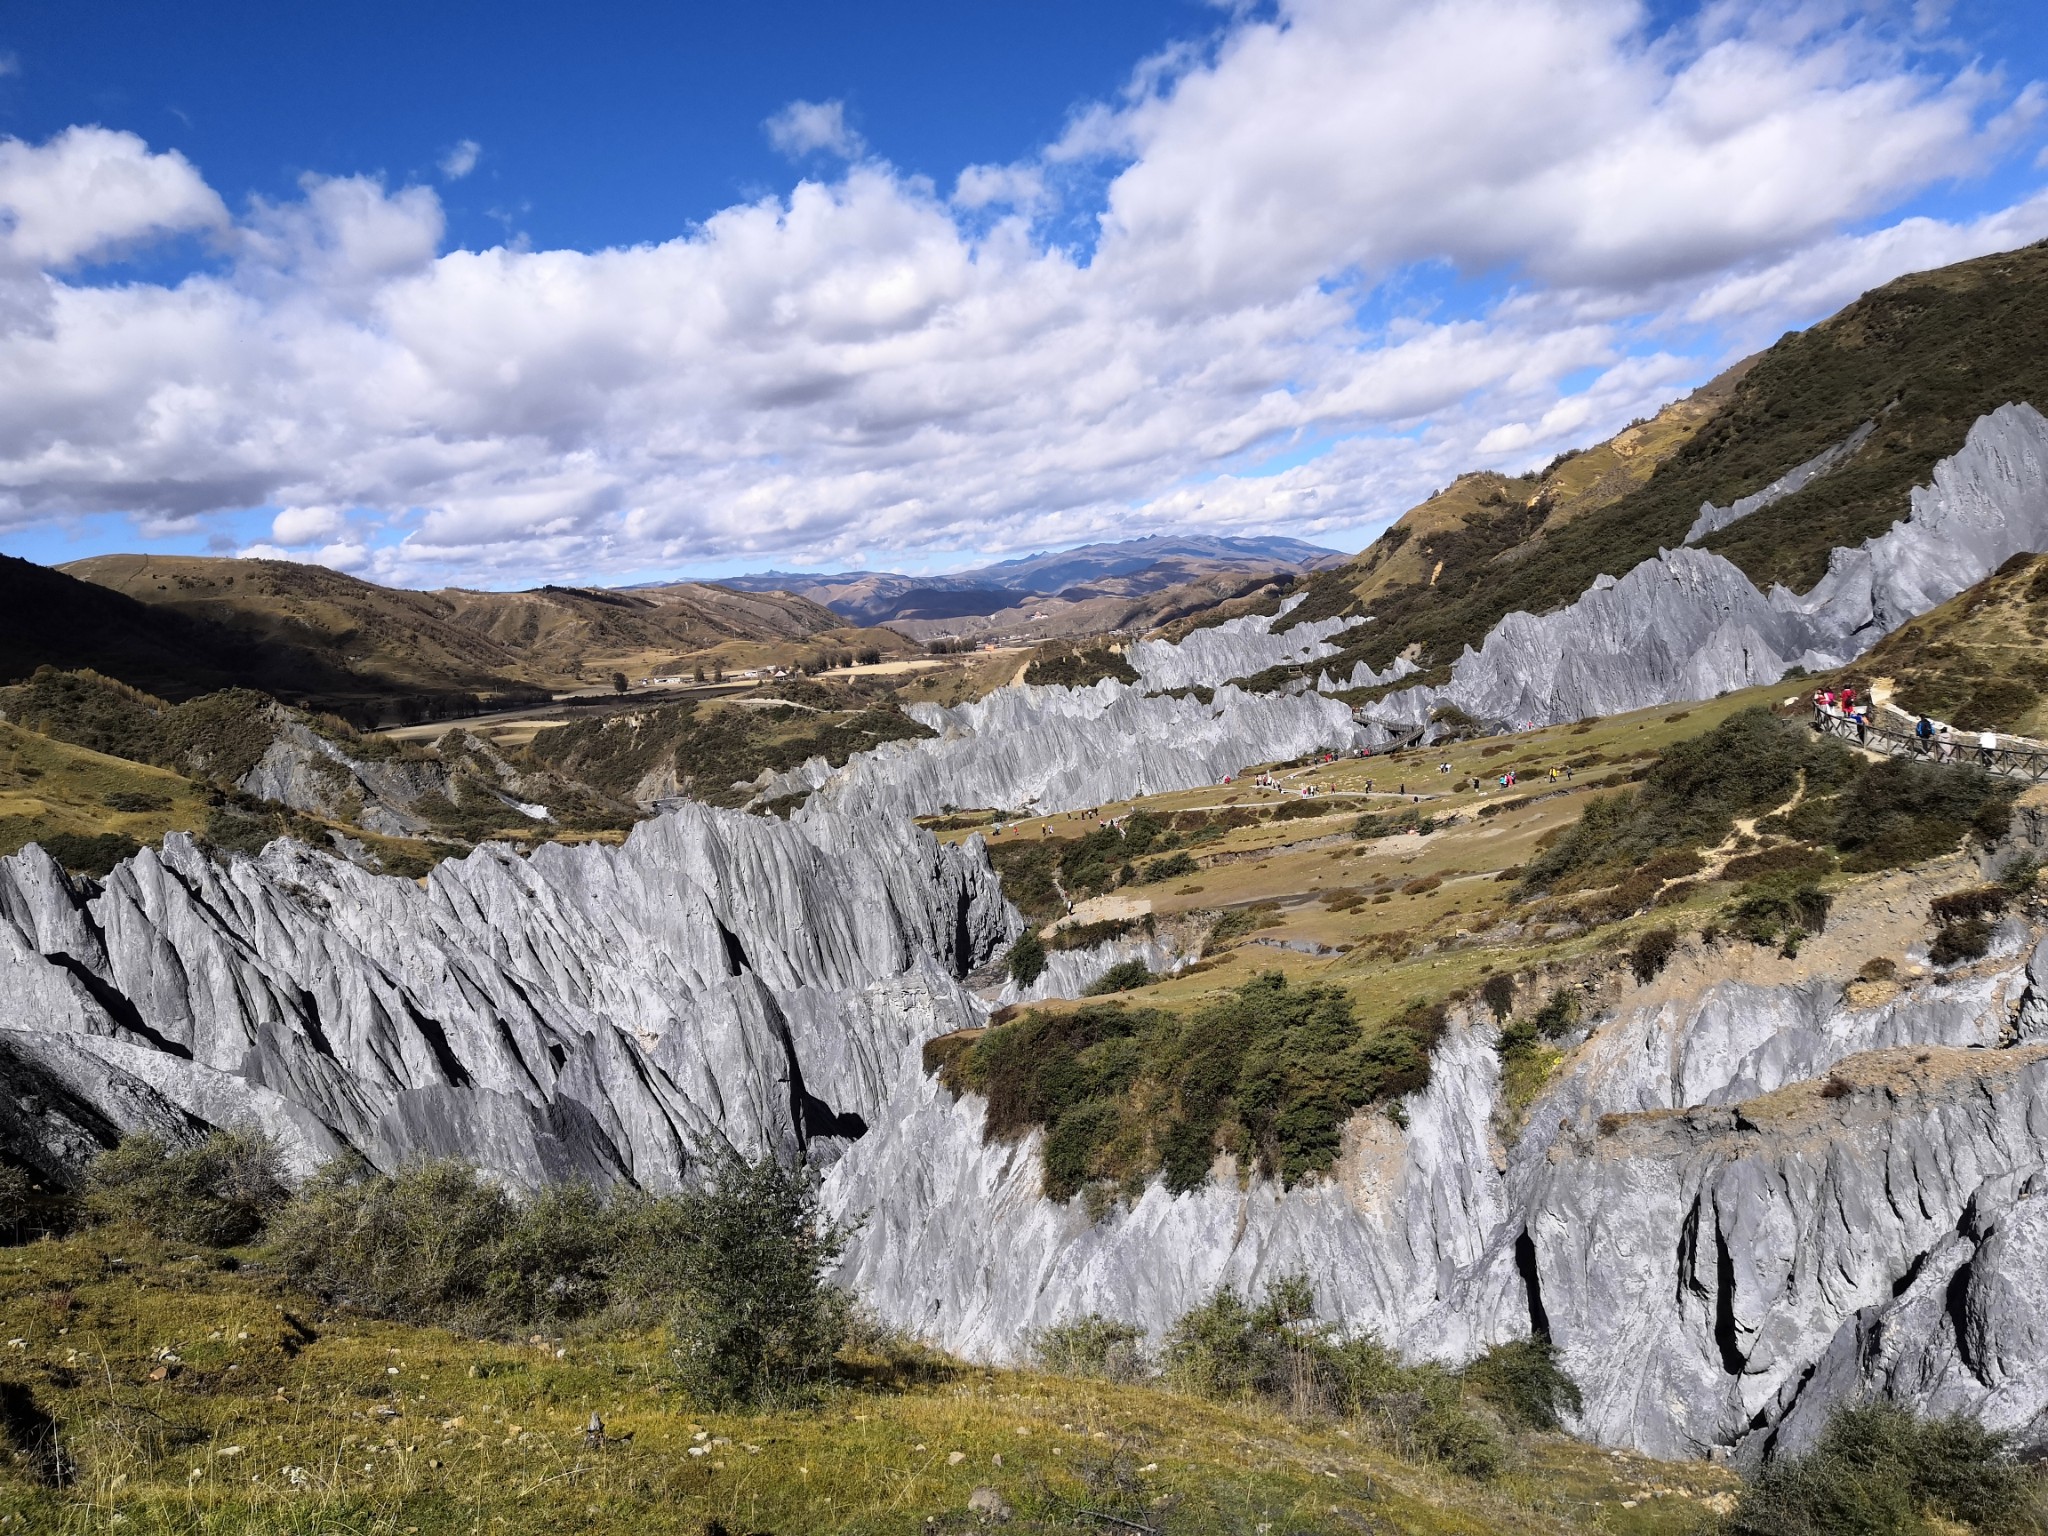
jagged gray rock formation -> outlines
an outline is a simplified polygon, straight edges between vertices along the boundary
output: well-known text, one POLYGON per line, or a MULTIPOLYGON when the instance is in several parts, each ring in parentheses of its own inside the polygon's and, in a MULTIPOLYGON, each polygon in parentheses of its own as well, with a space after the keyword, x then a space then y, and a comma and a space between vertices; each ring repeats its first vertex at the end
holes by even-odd
POLYGON ((1803 597, 1779 586, 1762 595, 1730 561, 1686 547, 1664 552, 1616 579, 1604 575, 1575 603, 1547 615, 1509 614, 1459 659, 1446 686, 1402 690, 1367 708, 1368 717, 1388 729, 1421 724, 1438 705, 1452 704, 1477 718, 1523 728, 1713 695, 1776 680, 1795 665, 1816 669, 1845 664, 1903 622, 1963 591, 2017 553, 2048 550, 2048 421, 2029 404, 2006 405, 1975 422, 1961 451, 1936 466, 1930 486, 1913 489, 1911 516, 1856 549, 1837 549, 1822 580, 1803 597))
POLYGON ((1053 812, 1092 807, 1137 795, 1201 787, 1251 764, 1367 741, 1347 707, 1308 691, 1254 694, 1226 684, 1282 661, 1312 661, 1336 653, 1326 638, 1360 621, 1340 618, 1283 628, 1297 597, 1272 616, 1249 616, 1194 633, 1179 643, 1140 641, 1124 653, 1143 679, 1133 687, 1110 679, 1082 689, 1014 684, 956 708, 914 703, 905 710, 939 739, 887 743, 834 769, 820 757, 770 779, 758 791, 763 800, 810 791, 836 814, 916 817, 950 806, 1053 812), (1215 690, 1210 702, 1164 692, 1198 685, 1215 690))
MULTIPOLYGON (((384 1167, 414 1155, 460 1154, 525 1184, 566 1176, 674 1187, 711 1150, 830 1152, 879 1111, 882 1089, 917 1043, 982 1016, 956 979, 1004 948, 1019 928, 977 843, 949 849, 903 823, 857 828, 821 815, 801 826, 693 806, 639 825, 624 847, 544 845, 525 860, 499 845, 441 864, 421 887, 285 842, 222 868, 178 835, 118 866, 101 888, 74 882, 36 847, 0 862, 0 1048, 35 1098, 94 1107, 40 1157, 59 1162, 108 1128, 177 1131, 250 1119, 280 1136, 301 1168, 349 1145, 384 1167)), ((38 1139, 25 1100, 0 1107, 11 1140, 38 1139)))
POLYGON ((1135 934, 1079 949, 1049 951, 1043 972, 1028 986, 1020 988, 1013 979, 1006 979, 992 1000, 996 1006, 1080 997, 1113 967, 1135 960, 1143 963, 1154 974, 1170 973, 1197 958, 1196 954, 1183 952, 1157 938, 1135 934))
POLYGON ((1876 429, 1876 422, 1864 422, 1846 439, 1792 469, 1759 491, 1738 499, 1725 509, 1710 502, 1703 503, 1698 516, 1682 541, 1690 545, 1798 491, 1853 457, 1876 429))
POLYGON ((1249 763, 1296 756, 1324 747, 1342 748, 1362 739, 1348 707, 1316 694, 1252 694, 1228 685, 1217 688, 1209 704, 1191 696, 1152 695, 1111 679, 1083 689, 1014 685, 953 709, 914 703, 906 711, 939 733, 938 739, 887 743, 834 770, 818 759, 780 776, 761 791, 764 798, 815 788, 815 801, 833 814, 885 818, 934 813, 947 805, 1050 812, 1091 807, 1127 797, 1209 785, 1249 763))
POLYGON ((1328 638, 1365 621, 1358 618, 1332 618, 1287 626, 1284 620, 1304 599, 1298 596, 1287 600, 1275 616, 1242 616, 1222 624, 1192 632, 1179 642, 1139 641, 1126 648, 1124 656, 1138 674, 1145 689, 1156 691, 1199 685, 1212 686, 1225 680, 1248 677, 1269 667, 1286 663, 1308 663, 1333 655, 1339 648, 1328 643, 1328 638))
MULTIPOLYGON (((550 819, 547 804, 522 797, 561 788, 549 775, 522 772, 482 739, 456 728, 443 737, 443 750, 474 765, 480 772, 458 775, 447 756, 383 758, 353 755, 336 741, 309 726, 304 716, 274 703, 263 712, 272 739, 258 763, 235 782, 240 789, 300 811, 344 821, 387 836, 414 837, 430 831, 433 823, 420 809, 429 798, 460 806, 477 794, 538 822, 550 819)), ((354 861, 375 864, 365 853, 354 861)))
POLYGON ((2007 1043, 2013 1018, 2039 1009, 2027 971, 2011 958, 1973 977, 1913 987, 1880 1007, 1856 1008, 1822 980, 1784 987, 1728 982, 1635 1005, 1591 1030, 1504 1147, 1492 1027, 1460 1020, 1438 1053, 1431 1087, 1406 1103, 1407 1130, 1376 1114, 1354 1119, 1333 1176, 1284 1193, 1220 1165, 1207 1187, 1176 1198, 1158 1184, 1098 1222, 1038 1194, 1037 1141, 984 1144, 978 1103, 956 1099, 906 1062, 884 1120, 833 1169, 826 1190, 836 1209, 868 1216, 846 1259, 847 1278, 891 1319, 971 1355, 1014 1359, 1039 1327, 1092 1310, 1135 1321, 1154 1335, 1222 1283, 1250 1293, 1277 1276, 1305 1270, 1335 1320, 1375 1331, 1411 1355, 1456 1361, 1545 1325, 1587 1400, 1580 1429, 1600 1442, 1683 1456, 1731 1445, 1755 1456, 1776 1432, 1808 1435, 1829 1402, 1850 1391, 1881 1390, 1917 1407, 1976 1411, 2038 1439, 2048 1435, 2048 1328, 2024 1283, 2043 1231, 2038 1170, 2048 1158, 2048 1046, 2007 1043), (1959 1345, 1913 1308, 1935 1251, 1966 1264, 1983 1302, 1959 1345), (1881 1335, 1894 1345, 1878 1357, 1855 1341, 1881 1335))

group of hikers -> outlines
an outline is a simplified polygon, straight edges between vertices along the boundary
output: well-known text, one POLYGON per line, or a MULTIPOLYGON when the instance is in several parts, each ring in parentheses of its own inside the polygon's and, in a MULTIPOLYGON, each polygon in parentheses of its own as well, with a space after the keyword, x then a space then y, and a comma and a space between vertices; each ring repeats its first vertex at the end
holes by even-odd
MULTIPOLYGON (((1839 689, 1818 690, 1814 696, 1815 714, 1854 723, 1859 744, 1867 743, 1871 717, 1869 701, 1858 704, 1856 688, 1847 686, 1839 689)), ((1924 712, 1918 715, 1913 731, 1914 748, 1920 755, 1945 763, 1956 762, 1959 746, 1957 734, 1948 723, 1936 724, 1924 712)), ((1993 766, 2000 746, 1999 733, 1987 728, 1978 733, 1977 747, 1980 764, 1988 768, 1993 766)))

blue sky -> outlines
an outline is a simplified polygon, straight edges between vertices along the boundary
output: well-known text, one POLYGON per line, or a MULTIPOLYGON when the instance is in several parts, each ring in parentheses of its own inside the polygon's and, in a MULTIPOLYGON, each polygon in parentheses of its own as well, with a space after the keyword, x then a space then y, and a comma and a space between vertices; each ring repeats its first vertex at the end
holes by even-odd
POLYGON ((1734 358, 1894 275, 2048 235, 2043 112, 2048 43, 2032 6, 1641 6, 1606 0, 1294 0, 1236 10, 1178 0, 969 4, 147 6, 83 2, 0 12, 0 550, 49 561, 120 548, 282 554, 412 585, 620 581, 781 565, 943 568, 1070 542, 1173 529, 1285 533, 1351 548, 1463 468, 1522 468, 1652 410, 1734 358))

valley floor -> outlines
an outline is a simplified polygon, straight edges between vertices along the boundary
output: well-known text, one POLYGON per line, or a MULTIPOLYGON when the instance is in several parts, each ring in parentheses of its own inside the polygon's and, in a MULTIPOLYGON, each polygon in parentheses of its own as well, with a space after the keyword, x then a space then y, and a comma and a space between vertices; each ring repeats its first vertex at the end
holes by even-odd
POLYGON ((1608 1454, 1554 1435, 1524 1439, 1507 1473, 1484 1484, 1399 1458, 1367 1422, 1294 1422, 1264 1409, 1218 1405, 1150 1388, 968 1367, 913 1352, 848 1356, 848 1378, 812 1408, 746 1416, 703 1412, 669 1386, 659 1337, 589 1332, 500 1344, 320 1311, 250 1262, 238 1268, 114 1228, 89 1235, 0 1250, 0 1403, 13 1456, 0 1478, 0 1531, 255 1533, 709 1532, 844 1533, 969 1530, 988 1523, 968 1508, 976 1489, 990 1489, 1012 1513, 1004 1528, 1276 1535, 1310 1531, 1683 1533, 1707 1529, 1737 1484, 1726 1469, 1608 1454), (585 1431, 596 1411, 608 1441, 594 1448, 585 1431))

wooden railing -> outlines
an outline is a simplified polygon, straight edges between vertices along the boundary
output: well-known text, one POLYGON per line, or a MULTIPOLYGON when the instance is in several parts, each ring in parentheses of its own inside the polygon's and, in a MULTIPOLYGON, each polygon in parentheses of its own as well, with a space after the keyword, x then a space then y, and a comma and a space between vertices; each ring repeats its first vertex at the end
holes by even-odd
POLYGON ((1927 761, 1940 766, 1974 766, 1997 775, 2034 783, 2048 781, 2048 747, 2024 739, 1998 735, 1998 745, 1988 750, 1979 746, 1977 732, 1954 734, 1951 755, 1944 755, 1939 736, 1922 740, 1911 726, 1877 717, 1860 724, 1854 717, 1815 706, 1812 723, 1816 730, 1872 751, 1927 761))

